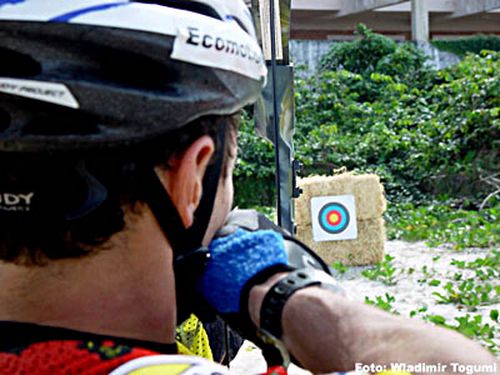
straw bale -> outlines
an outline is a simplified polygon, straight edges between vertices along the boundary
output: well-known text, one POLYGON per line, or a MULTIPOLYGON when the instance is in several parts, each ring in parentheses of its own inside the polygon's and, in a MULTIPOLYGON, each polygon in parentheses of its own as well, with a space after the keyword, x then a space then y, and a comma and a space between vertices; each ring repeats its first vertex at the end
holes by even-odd
POLYGON ((364 220, 373 219, 381 217, 386 208, 386 202, 383 192, 383 187, 378 176, 374 174, 353 175, 352 173, 343 173, 343 174, 332 176, 313 176, 299 180, 298 185, 303 189, 303 193, 295 201, 295 218, 298 226, 305 226, 311 224, 311 209, 310 204, 311 198, 316 197, 334 195, 352 195, 355 197, 356 211, 357 220, 364 220))
POLYGON ((355 240, 346 240, 317 242, 313 240, 311 225, 301 226, 297 226, 297 238, 303 242, 320 255, 325 262, 330 265, 340 260, 343 264, 350 265, 364 265, 373 264, 381 261, 384 256, 384 247, 385 237, 384 222, 381 218, 366 220, 357 220, 358 232, 358 238, 355 240))

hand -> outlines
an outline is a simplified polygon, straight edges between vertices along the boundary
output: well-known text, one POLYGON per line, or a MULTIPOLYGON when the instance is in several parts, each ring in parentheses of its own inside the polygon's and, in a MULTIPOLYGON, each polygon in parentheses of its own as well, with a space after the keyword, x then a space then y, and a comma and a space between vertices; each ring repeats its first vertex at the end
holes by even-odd
MULTIPOLYGON (((242 292, 246 284, 257 275, 267 271, 269 276, 274 273, 285 269, 288 262, 282 235, 272 230, 262 230, 251 232, 242 229, 238 229, 229 235, 215 239, 209 246, 211 258, 198 284, 198 289, 203 296, 216 311, 222 314, 240 313, 240 303, 242 292), (274 272, 268 272, 275 269, 274 272)), ((247 302, 243 301, 245 307, 247 302)))

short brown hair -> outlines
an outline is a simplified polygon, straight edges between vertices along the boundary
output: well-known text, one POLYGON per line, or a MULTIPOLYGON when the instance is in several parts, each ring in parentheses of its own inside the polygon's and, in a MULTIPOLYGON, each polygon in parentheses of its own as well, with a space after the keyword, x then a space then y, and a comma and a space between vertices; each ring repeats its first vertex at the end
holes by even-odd
POLYGON ((235 148, 236 131, 240 115, 228 116, 209 116, 201 118, 179 130, 142 144, 119 149, 114 149, 59 155, 55 154, 17 155, 8 154, 0 155, 0 187, 14 183, 26 184, 41 179, 50 180, 55 189, 62 192, 61 198, 70 200, 74 196, 87 193, 68 175, 77 163, 84 163, 85 169, 107 189, 107 198, 101 206, 89 214, 75 220, 65 220, 50 213, 24 216, 0 211, 0 260, 25 265, 43 265, 49 260, 80 257, 85 256, 105 247, 106 243, 112 235, 125 229, 125 222, 124 218, 126 211, 136 212, 137 203, 144 202, 141 186, 141 177, 145 169, 158 165, 169 167, 168 162, 172 156, 179 155, 195 140, 204 135, 210 135, 216 143, 217 129, 221 126, 226 126, 225 153, 222 176, 227 177, 227 161, 235 148))

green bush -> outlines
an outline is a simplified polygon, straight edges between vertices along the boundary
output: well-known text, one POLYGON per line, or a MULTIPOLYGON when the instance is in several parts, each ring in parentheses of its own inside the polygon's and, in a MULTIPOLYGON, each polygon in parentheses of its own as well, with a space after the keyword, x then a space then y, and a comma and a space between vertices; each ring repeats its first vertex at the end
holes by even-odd
POLYGON ((255 133, 253 120, 248 112, 244 112, 239 130, 238 145, 238 154, 235 171, 233 177, 235 189, 235 205, 243 208, 257 206, 265 206, 269 207, 274 206, 275 198, 275 180, 274 157, 274 151, 272 143, 262 138, 255 133))
POLYGON ((454 249, 459 250, 470 247, 493 247, 498 246, 500 237, 500 205, 479 211, 474 211, 452 208, 450 203, 438 203, 417 207, 411 203, 391 205, 385 215, 388 229, 387 233, 388 239, 400 239, 410 241, 426 240, 428 245, 432 247, 447 243, 453 245, 454 249))
POLYGON ((363 79, 354 81, 352 88, 359 96, 359 101, 372 101, 380 97, 384 92, 379 81, 370 79, 373 75, 390 76, 393 82, 406 84, 412 88, 416 87, 421 88, 427 87, 432 76, 433 70, 425 65, 426 57, 424 53, 418 49, 414 43, 402 43, 398 44, 390 38, 374 33, 364 25, 359 24, 355 33, 361 38, 352 42, 342 42, 333 44, 329 51, 320 61, 320 71, 336 71, 343 70, 360 75, 363 79))
POLYGON ((469 55, 457 66, 435 73, 422 63, 414 67, 416 77, 421 77, 420 82, 405 82, 398 73, 385 74, 377 70, 368 75, 344 71, 325 71, 306 81, 298 81, 296 86, 297 106, 297 128, 295 140, 297 155, 306 165, 305 174, 317 173, 328 174, 341 167, 361 172, 376 172, 382 177, 390 200, 398 202, 427 200, 431 196, 442 195, 471 200, 477 205, 492 188, 482 182, 482 177, 499 172, 498 157, 500 133, 500 85, 497 78, 500 72, 499 53, 486 51, 483 56, 469 55), (364 98, 368 92, 377 92, 368 99, 364 98))
MULTIPOLYGON (((457 65, 441 71, 435 71, 427 65, 421 52, 411 43, 397 44, 361 26, 357 29, 361 39, 353 42, 336 44, 322 62, 322 68, 315 77, 304 79, 298 78, 295 83, 296 107, 296 130, 294 140, 296 157, 306 165, 302 175, 319 174, 331 174, 333 170, 345 167, 349 170, 360 172, 373 172, 381 175, 390 202, 425 202, 442 195, 467 203, 469 208, 476 208, 493 189, 482 180, 499 172, 500 126, 500 52, 486 51, 479 55, 468 55, 457 65)), ((269 205, 274 190, 274 158, 271 144, 255 136, 247 115, 243 123, 240 139, 240 153, 236 175, 237 192, 236 201, 242 205, 269 205)))
POLYGON ((397 44, 393 40, 374 33, 364 25, 360 23, 357 27, 355 34, 361 37, 355 41, 343 43, 337 43, 333 45, 328 53, 324 56, 320 62, 320 70, 336 70, 341 69, 360 74, 369 74, 375 71, 380 61, 386 56, 394 53, 397 48, 397 44))
POLYGON ((431 42, 435 47, 441 50, 453 53, 459 56, 464 56, 468 53, 480 54, 482 50, 500 51, 500 37, 495 35, 485 35, 479 34, 474 36, 454 39, 450 40, 435 40, 431 42))

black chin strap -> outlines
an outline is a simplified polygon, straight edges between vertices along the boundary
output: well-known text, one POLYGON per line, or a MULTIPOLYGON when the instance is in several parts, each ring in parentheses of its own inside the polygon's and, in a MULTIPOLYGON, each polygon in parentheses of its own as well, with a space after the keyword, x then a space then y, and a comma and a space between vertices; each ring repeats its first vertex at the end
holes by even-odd
POLYGON ((178 324, 189 317, 190 313, 195 312, 199 315, 207 316, 207 311, 200 310, 200 297, 196 291, 196 283, 210 256, 208 248, 202 246, 202 242, 209 224, 215 200, 225 152, 225 123, 218 126, 217 139, 217 145, 212 162, 207 169, 203 181, 203 194, 199 205, 194 214, 194 224, 189 228, 185 228, 180 216, 171 199, 153 168, 146 171, 144 184, 145 192, 145 200, 152 211, 163 232, 168 239, 173 250, 174 260, 174 269, 176 285, 178 324))

